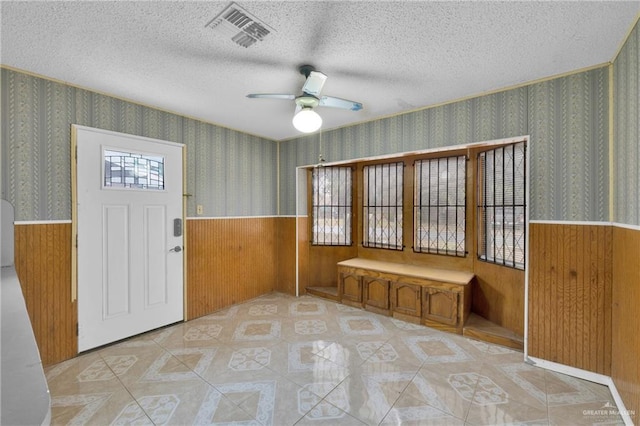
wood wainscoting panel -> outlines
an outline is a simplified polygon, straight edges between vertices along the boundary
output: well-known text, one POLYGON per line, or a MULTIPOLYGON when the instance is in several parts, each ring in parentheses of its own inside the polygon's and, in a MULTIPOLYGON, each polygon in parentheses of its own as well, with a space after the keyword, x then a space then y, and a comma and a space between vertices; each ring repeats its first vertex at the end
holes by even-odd
POLYGON ((309 281, 309 263, 310 259, 309 254, 309 249, 310 243, 308 233, 308 228, 310 220, 308 216, 298 216, 296 220, 297 222, 298 256, 298 278, 299 294, 302 295, 306 293, 306 288, 312 286, 309 281))
POLYGON ((276 288, 277 274, 277 217, 257 217, 253 218, 205 219, 187 220, 186 228, 187 236, 187 306, 186 319, 193 319, 270 292, 276 288))
POLYGON ((356 257, 357 251, 356 245, 346 246, 322 246, 309 244, 309 286, 314 287, 338 287, 338 272, 337 263, 349 259, 356 257))
POLYGON ((66 223, 43 224, 16 224, 15 229, 15 266, 22 288, 26 304, 43 365, 51 365, 76 356, 77 352, 76 326, 77 322, 77 303, 71 301, 71 223, 66 223))
POLYGON ((524 310, 525 288, 525 271, 482 261, 476 258, 474 262, 474 272, 476 279, 472 286, 471 303, 471 311, 494 323, 511 331, 520 336, 524 336, 524 310))
POLYGON ((637 424, 640 420, 640 334, 638 330, 640 322, 640 230, 629 229, 615 226, 613 230, 613 268, 612 313, 612 362, 611 375, 618 391, 624 401, 626 409, 635 412, 633 419, 637 424))
POLYGON ((612 226, 598 225, 531 223, 530 228, 529 322, 528 352, 531 356, 606 375, 611 375, 612 275, 612 226))
POLYGON ((277 219, 277 278, 275 290, 291 295, 295 295, 296 279, 296 217, 282 217, 277 219))

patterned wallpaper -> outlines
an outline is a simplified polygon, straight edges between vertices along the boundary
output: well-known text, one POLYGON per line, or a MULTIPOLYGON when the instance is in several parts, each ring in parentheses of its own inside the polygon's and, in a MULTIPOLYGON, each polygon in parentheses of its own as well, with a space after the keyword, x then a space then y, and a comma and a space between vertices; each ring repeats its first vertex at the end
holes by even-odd
POLYGON ((434 148, 531 134, 530 155, 531 186, 530 193, 530 213, 532 219, 602 221, 608 220, 608 81, 607 67, 598 69, 519 88, 353 126, 317 134, 280 143, 281 173, 281 213, 295 215, 295 166, 317 163, 321 136, 324 158, 328 161, 337 161, 430 148, 434 148))
MULTIPOLYGON (((295 215, 295 166, 317 163, 321 138, 323 157, 329 161, 344 160, 530 134, 530 210, 532 219, 608 221, 608 68, 598 69, 506 91, 291 140, 280 142, 281 182, 281 214, 295 215)), ((206 216, 274 215, 277 209, 276 190, 277 143, 216 126, 2 68, 1 96, 2 138, 2 196, 15 204, 17 220, 70 219, 69 137, 72 123, 179 142, 187 145, 187 187, 192 196, 188 200, 188 216, 195 216, 195 204, 203 204, 206 216)), ((638 32, 637 27, 616 63, 616 93, 629 93, 627 97, 617 96, 616 111, 616 133, 623 131, 616 148, 616 218, 627 223, 638 223, 639 175, 636 165, 638 158, 638 32)))
POLYGON ((614 165, 614 222, 640 226, 640 23, 637 23, 614 63, 614 165))
POLYGON ((530 210, 532 219, 583 221, 609 221, 609 182, 608 67, 598 69, 528 86, 529 98, 530 169, 530 210))
POLYGON ((194 196, 188 198, 187 216, 195 216, 195 204, 202 204, 206 217, 273 215, 277 213, 276 184, 277 143, 224 128, 58 83, 6 69, 1 69, 1 93, 2 145, 2 198, 8 199, 15 207, 17 220, 63 220, 71 218, 70 193, 70 124, 77 124, 187 144, 187 191, 194 196))

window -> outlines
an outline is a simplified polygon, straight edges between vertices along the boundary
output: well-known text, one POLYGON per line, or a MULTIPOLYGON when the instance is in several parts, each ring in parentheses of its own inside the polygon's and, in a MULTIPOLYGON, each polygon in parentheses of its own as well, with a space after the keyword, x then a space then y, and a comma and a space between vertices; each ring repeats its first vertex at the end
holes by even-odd
POLYGON ((312 170, 312 245, 352 245, 352 223, 352 170, 348 167, 319 167, 312 170))
POLYGON ((478 255, 480 259, 490 262, 520 269, 524 269, 525 256, 525 226, 526 220, 525 211, 525 141, 515 144, 507 145, 488 151, 483 152, 478 155, 478 220, 479 240, 478 255))
POLYGON ((414 162, 415 177, 414 194, 414 251, 418 252, 458 256, 465 257, 466 207, 466 157, 463 155, 450 157, 421 160, 414 162))
POLYGON ((164 157, 108 150, 104 150, 104 187, 141 189, 160 190, 164 190, 164 157))
POLYGON ((403 250, 403 182, 404 162, 393 163, 368 166, 363 167, 363 246, 367 247, 403 250))

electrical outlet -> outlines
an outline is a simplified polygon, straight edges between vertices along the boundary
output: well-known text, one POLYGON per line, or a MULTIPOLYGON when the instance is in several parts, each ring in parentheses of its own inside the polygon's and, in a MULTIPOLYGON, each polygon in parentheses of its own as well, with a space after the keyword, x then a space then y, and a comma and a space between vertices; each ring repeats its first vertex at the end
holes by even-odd
POLYGON ((202 215, 203 213, 203 205, 197 205, 196 208, 196 212, 198 215, 202 215))

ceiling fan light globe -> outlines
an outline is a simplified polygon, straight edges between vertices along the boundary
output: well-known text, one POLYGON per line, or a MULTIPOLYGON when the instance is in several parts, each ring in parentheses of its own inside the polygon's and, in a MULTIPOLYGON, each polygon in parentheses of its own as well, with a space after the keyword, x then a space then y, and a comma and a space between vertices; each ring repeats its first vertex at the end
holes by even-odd
POLYGON ((310 108, 304 108, 294 115, 292 122, 294 127, 299 131, 305 133, 311 133, 319 129, 322 124, 322 120, 321 116, 310 108))

